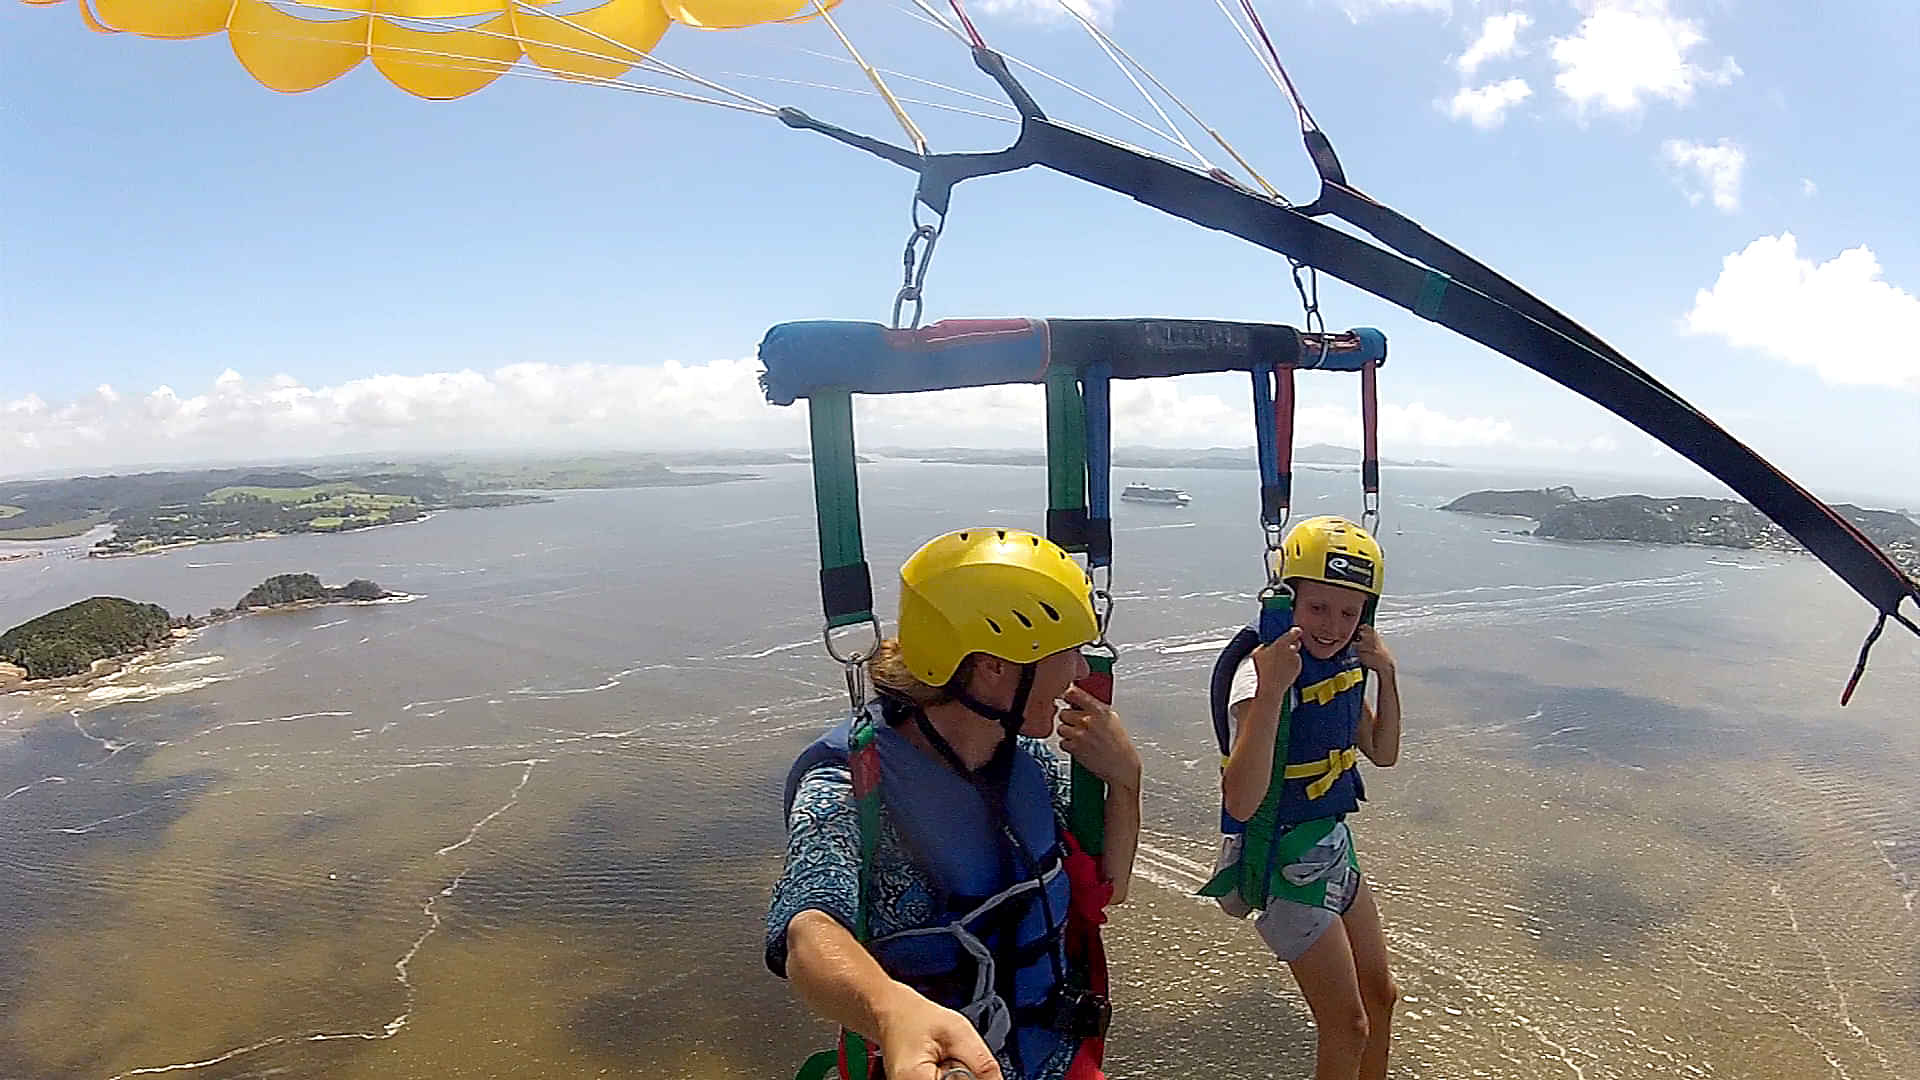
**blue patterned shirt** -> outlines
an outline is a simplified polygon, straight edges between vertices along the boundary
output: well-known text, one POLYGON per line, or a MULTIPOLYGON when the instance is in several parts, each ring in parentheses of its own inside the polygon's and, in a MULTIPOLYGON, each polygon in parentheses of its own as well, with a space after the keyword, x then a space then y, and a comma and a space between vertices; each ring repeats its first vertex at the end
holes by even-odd
MULTIPOLYGON (((846 767, 824 764, 808 772, 799 784, 788 823, 788 844, 784 871, 775 885, 766 924, 766 962, 772 971, 785 976, 788 925, 797 914, 808 909, 825 912, 852 932, 858 905, 858 883, 861 859, 859 816, 846 767)), ((869 932, 873 938, 926 925, 934 918, 934 889, 930 878, 910 859, 895 828, 883 812, 870 887, 869 932)), ((1069 762, 1044 741, 1019 736, 1018 746, 1038 760, 1049 778, 1056 814, 1064 820, 1070 807, 1069 762)), ((1075 1048, 1068 1044, 1039 1067, 1025 1073, 1016 1072, 1007 1056, 999 1055, 999 1063, 1008 1080, 1062 1080, 1075 1048)))

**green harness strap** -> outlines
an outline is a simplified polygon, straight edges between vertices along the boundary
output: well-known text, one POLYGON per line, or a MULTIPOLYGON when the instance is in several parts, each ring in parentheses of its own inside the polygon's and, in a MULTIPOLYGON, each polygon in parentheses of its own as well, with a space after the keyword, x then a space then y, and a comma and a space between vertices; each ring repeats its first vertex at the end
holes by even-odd
MULTIPOLYGON (((1088 418, 1078 370, 1063 365, 1049 368, 1046 379, 1049 510, 1046 525, 1048 538, 1068 552, 1086 554, 1090 549, 1088 494, 1088 418)), ((1071 806, 1068 825, 1085 853, 1097 857, 1103 852, 1106 784, 1077 761, 1071 765, 1071 806)), ((1091 675, 1080 685, 1106 704, 1112 704, 1114 658, 1108 655, 1087 655, 1091 675)))
MULTIPOLYGON (((854 723, 849 739, 849 770, 859 821, 861 859, 853 936, 864 945, 870 938, 870 896, 872 872, 881 826, 880 764, 876 744, 877 730, 869 715, 864 714, 854 723)), ((836 1049, 819 1051, 807 1059, 796 1074, 795 1080, 825 1080, 844 1064, 846 1080, 869 1080, 872 1054, 866 1039, 852 1031, 843 1028, 836 1049)))
POLYGON ((872 585, 861 534, 851 394, 845 391, 815 391, 809 399, 810 442, 821 562, 820 581, 827 628, 872 622, 872 585))
POLYGON ((1048 488, 1047 536, 1067 552, 1081 553, 1087 552, 1087 433, 1085 409, 1076 371, 1069 366, 1049 367, 1046 380, 1048 488))
MULTIPOLYGON (((1221 870, 1199 890, 1199 895, 1220 898, 1237 891, 1244 902, 1254 910, 1262 910, 1275 898, 1317 905, 1325 891, 1323 883, 1296 886, 1285 879, 1282 869, 1302 856, 1337 824, 1331 819, 1282 828, 1277 823, 1278 808, 1285 790, 1293 694, 1291 690, 1282 704, 1272 757, 1273 764, 1269 784, 1258 810, 1245 822, 1242 845, 1237 862, 1221 870)), ((1292 597, 1284 592, 1267 592, 1262 599, 1262 625, 1276 627, 1292 625, 1292 597)))

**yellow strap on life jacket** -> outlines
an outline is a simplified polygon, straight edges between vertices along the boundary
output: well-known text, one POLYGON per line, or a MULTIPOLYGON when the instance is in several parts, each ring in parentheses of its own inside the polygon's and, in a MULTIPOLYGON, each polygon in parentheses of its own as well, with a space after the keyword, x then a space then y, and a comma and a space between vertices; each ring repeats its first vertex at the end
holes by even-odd
POLYGON ((1362 667, 1354 667, 1298 690, 1300 700, 1304 703, 1311 703, 1324 706, 1330 704, 1337 695, 1363 683, 1366 676, 1366 669, 1362 667))
POLYGON ((1325 796, 1342 773, 1356 766, 1359 752, 1357 747, 1350 747, 1344 749, 1334 750, 1324 759, 1306 763, 1288 764, 1284 771, 1285 778, 1290 780, 1320 777, 1306 787, 1306 794, 1309 799, 1315 799, 1325 796))

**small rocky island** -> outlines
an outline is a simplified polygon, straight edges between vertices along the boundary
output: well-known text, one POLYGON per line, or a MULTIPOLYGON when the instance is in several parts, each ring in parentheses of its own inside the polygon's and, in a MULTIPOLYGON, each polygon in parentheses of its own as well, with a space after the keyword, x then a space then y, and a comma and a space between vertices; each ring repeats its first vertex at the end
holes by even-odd
MULTIPOLYGON (((1460 497, 1440 509, 1457 512, 1531 519, 1537 523, 1531 535, 1562 540, 1599 540, 1670 544, 1692 544, 1750 550, 1788 551, 1803 550, 1791 536, 1745 501, 1694 497, 1657 498, 1638 494, 1584 499, 1570 486, 1541 489, 1477 491, 1460 497)), ((1920 524, 1903 513, 1839 504, 1833 508, 1910 573, 1920 572, 1920 524)))
POLYGON ((50 680, 88 678, 105 673, 120 662, 163 647, 190 631, 253 612, 344 602, 367 602, 400 597, 369 580, 356 579, 341 587, 326 587, 313 573, 277 574, 249 590, 231 609, 215 608, 205 616, 174 616, 158 605, 132 601, 121 597, 97 596, 45 614, 0 634, 0 690, 36 688, 50 680))

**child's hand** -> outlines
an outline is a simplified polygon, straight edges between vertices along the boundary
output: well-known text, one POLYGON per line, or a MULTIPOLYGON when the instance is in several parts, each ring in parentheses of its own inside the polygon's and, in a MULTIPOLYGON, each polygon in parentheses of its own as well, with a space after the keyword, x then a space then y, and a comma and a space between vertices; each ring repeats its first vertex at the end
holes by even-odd
POLYGON ((1257 677, 1256 693, 1270 699, 1284 694, 1300 676, 1303 662, 1300 653, 1303 641, 1303 630, 1294 626, 1274 642, 1257 647, 1251 654, 1257 677))
POLYGON ((1358 628, 1354 644, 1355 655, 1363 667, 1376 673, 1389 674, 1395 670, 1395 659, 1375 628, 1369 625, 1364 625, 1358 628))

